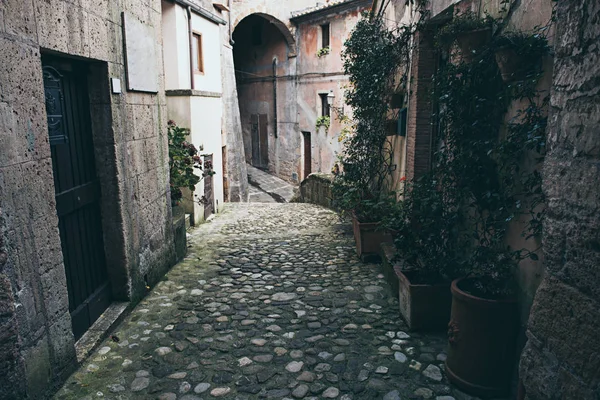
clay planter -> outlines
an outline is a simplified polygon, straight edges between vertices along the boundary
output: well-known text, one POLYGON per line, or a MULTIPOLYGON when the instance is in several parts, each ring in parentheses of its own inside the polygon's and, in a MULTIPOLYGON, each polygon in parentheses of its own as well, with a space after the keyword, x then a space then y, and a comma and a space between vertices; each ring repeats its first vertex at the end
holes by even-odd
POLYGON ((368 256, 373 256, 378 257, 380 252, 380 243, 388 243, 392 241, 391 237, 388 231, 379 228, 380 222, 369 222, 367 223, 359 222, 355 214, 353 213, 352 217, 354 238, 356 243, 357 253, 359 257, 368 256))
POLYGON ((516 363, 516 342, 518 330, 519 316, 517 301, 513 299, 501 300, 490 300, 474 296, 461 290, 461 285, 467 281, 463 278, 454 281, 451 286, 452 300, 451 320, 448 326, 449 348, 446 364, 446 370, 449 380, 464 391, 475 395, 487 397, 495 397, 507 394, 512 375, 513 368, 516 363))
POLYGON ((442 330, 446 328, 450 319, 450 312, 452 300, 450 289, 450 283, 432 284, 416 284, 411 282, 411 278, 415 276, 413 271, 402 271, 400 266, 396 265, 394 269, 396 275, 399 283, 399 303, 400 313, 407 323, 411 331, 423 331, 442 330))
POLYGON ((461 51, 462 59, 466 62, 471 62, 475 56, 475 52, 482 48, 485 44, 489 42, 491 38, 491 29, 487 28, 479 29, 467 32, 464 32, 456 36, 456 42, 461 51))
POLYGON ((541 59, 535 60, 533 64, 531 59, 520 55, 515 52, 515 50, 509 47, 503 47, 496 50, 495 57, 497 64, 504 82, 511 82, 525 80, 530 75, 540 69, 541 63, 541 59))

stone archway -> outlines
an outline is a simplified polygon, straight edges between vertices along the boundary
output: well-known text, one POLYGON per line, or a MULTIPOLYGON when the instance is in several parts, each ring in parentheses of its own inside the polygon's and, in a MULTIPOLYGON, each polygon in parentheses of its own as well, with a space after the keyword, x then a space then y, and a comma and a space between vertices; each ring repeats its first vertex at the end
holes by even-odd
POLYGON ((284 38, 287 44, 288 48, 288 58, 297 57, 297 47, 295 38, 291 28, 279 19, 265 12, 257 12, 251 11, 238 16, 236 19, 233 26, 233 30, 235 30, 239 24, 241 22, 248 17, 253 16, 257 16, 263 18, 277 28, 284 38))

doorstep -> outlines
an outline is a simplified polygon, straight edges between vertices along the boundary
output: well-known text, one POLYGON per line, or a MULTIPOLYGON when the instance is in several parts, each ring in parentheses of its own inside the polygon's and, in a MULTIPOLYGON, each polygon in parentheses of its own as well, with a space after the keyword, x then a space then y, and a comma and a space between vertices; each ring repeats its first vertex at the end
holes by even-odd
POLYGON ((130 303, 126 302, 113 302, 95 322, 83 336, 76 342, 75 346, 78 364, 86 359, 106 337, 111 330, 122 320, 126 313, 127 308, 130 303))

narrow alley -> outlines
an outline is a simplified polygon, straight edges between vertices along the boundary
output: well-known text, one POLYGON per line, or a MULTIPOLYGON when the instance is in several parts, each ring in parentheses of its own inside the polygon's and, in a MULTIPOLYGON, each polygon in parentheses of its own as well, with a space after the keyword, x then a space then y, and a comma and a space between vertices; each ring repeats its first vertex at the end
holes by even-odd
POLYGON ((280 398, 403 399, 416 397, 446 400, 471 398, 450 388, 441 370, 444 359, 445 337, 407 333, 407 327, 398 314, 398 301, 392 294, 377 266, 361 263, 355 253, 350 225, 344 222, 332 211, 310 204, 227 204, 224 212, 192 232, 187 257, 173 268, 150 292, 120 325, 67 381, 55 399, 174 399, 189 400, 215 397, 230 399, 280 398))

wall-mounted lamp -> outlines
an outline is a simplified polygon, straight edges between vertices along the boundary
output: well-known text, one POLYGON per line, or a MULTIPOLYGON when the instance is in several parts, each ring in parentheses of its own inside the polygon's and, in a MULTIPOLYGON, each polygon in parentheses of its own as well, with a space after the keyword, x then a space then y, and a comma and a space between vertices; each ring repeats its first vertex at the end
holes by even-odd
POLYGON ((344 112, 343 105, 339 108, 333 106, 335 96, 332 90, 328 93, 327 97, 327 101, 329 108, 334 110, 337 114, 339 116, 344 116, 344 112))

